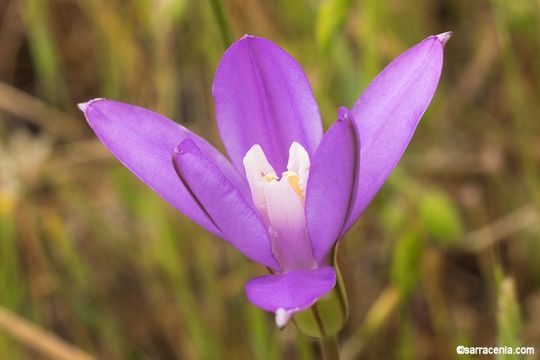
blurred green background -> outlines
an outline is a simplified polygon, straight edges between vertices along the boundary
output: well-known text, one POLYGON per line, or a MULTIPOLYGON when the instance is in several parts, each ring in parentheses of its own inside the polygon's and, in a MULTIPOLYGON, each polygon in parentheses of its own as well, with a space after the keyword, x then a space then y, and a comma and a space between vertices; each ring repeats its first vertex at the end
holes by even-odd
POLYGON ((431 34, 454 30, 454 36, 446 46, 445 65, 438 91, 400 165, 340 247, 339 260, 349 295, 350 319, 340 336, 343 359, 466 359, 455 352, 456 345, 485 346, 534 346, 540 354, 540 59, 540 0, 389 0, 296 0, 292 1, 208 0, 1 0, 0 5, 0 308, 41 327, 42 331, 29 338, 17 331, 14 321, 0 321, 0 359, 44 358, 47 352, 38 343, 52 341, 45 334, 53 335, 100 359, 318 359, 317 344, 297 333, 292 325, 279 332, 271 315, 254 308, 243 295, 243 284, 249 278, 266 272, 179 214, 115 161, 92 134, 75 104, 96 97, 106 97, 144 106, 162 113, 192 129, 221 148, 214 120, 211 86, 215 68, 228 40, 248 33, 266 37, 280 44, 302 64, 314 89, 327 128, 335 119, 338 105, 352 106, 364 87, 396 55, 431 34))

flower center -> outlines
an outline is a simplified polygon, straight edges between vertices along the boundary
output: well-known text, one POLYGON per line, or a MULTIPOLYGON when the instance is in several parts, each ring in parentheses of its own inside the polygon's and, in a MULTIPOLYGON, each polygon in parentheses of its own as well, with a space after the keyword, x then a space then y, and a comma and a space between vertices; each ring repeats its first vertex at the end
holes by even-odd
POLYGON ((304 212, 306 187, 309 174, 310 162, 308 153, 299 143, 293 142, 289 150, 289 159, 286 171, 279 178, 273 168, 269 163, 260 145, 256 144, 247 152, 243 160, 246 176, 250 187, 253 203, 267 226, 272 243, 272 252, 282 267, 284 272, 294 269, 311 269, 316 267, 316 263, 313 257, 304 212))

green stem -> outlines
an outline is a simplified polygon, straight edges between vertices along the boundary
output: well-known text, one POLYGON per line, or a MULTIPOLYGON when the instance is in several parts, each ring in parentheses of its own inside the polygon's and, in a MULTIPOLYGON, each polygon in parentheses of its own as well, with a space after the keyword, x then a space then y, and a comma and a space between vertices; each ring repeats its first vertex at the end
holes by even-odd
POLYGON ((217 22, 225 49, 229 47, 229 46, 233 41, 233 37, 231 28, 226 15, 224 7, 221 0, 210 0, 211 7, 217 22))
POLYGON ((320 336, 318 339, 321 350, 322 355, 324 360, 338 360, 340 359, 338 343, 336 335, 328 335, 325 329, 324 324, 321 318, 319 310, 317 304, 314 304, 311 309, 319 330, 320 336))
POLYGON ((337 338, 334 334, 334 336, 328 336, 324 338, 319 339, 319 343, 323 357, 323 359, 328 360, 339 360, 340 358, 337 338))

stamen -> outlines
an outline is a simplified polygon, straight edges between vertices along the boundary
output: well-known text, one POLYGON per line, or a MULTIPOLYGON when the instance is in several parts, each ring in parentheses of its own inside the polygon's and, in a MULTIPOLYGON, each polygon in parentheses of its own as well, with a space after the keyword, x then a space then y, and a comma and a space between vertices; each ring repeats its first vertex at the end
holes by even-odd
POLYGON ((299 175, 291 171, 286 171, 281 175, 286 178, 289 184, 299 198, 304 199, 305 199, 305 193, 301 186, 300 185, 300 179, 299 175))
POLYGON ((275 174, 271 173, 267 174, 261 173, 262 176, 265 181, 270 182, 278 180, 278 178, 275 174))

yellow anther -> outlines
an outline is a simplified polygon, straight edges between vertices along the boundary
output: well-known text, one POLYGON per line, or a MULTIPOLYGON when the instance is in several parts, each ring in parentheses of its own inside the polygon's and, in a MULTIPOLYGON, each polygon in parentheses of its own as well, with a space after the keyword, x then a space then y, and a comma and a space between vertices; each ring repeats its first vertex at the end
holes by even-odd
POLYGON ((261 175, 262 175, 265 181, 269 182, 278 180, 278 177, 276 175, 271 173, 267 174, 262 173, 261 175))
POLYGON ((299 183, 300 179, 299 175, 291 171, 286 171, 281 175, 286 178, 294 192, 296 193, 298 197, 303 198, 305 197, 305 194, 301 187, 299 183))

